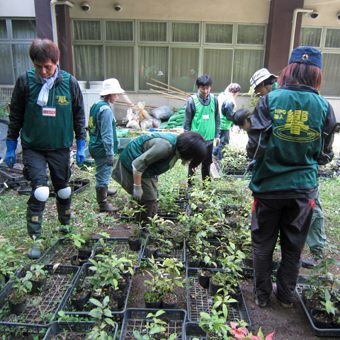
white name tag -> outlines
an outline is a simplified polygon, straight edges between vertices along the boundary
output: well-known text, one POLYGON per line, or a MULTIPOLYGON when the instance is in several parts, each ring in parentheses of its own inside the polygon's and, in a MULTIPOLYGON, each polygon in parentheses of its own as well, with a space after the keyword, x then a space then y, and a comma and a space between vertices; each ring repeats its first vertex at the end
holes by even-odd
POLYGON ((56 108, 47 107, 43 107, 42 110, 42 114, 43 116, 56 117, 56 108))
POLYGON ((202 115, 202 118, 205 119, 209 119, 209 115, 202 115))

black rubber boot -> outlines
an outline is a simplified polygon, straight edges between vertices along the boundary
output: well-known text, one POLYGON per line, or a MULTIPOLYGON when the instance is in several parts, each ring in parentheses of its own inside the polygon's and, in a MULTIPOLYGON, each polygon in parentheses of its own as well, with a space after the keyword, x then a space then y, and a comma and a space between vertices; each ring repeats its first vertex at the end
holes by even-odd
POLYGON ((71 209, 70 204, 64 205, 60 204, 58 201, 57 203, 58 219, 61 224, 61 226, 59 229, 60 232, 64 233, 68 233, 72 231, 72 227, 70 226, 71 220, 71 209))
POLYGON ((112 206, 107 202, 107 192, 108 188, 106 187, 96 187, 97 201, 99 205, 99 211, 102 212, 115 212, 119 210, 119 208, 112 206))
MULTIPOLYGON (((40 238, 42 226, 41 225, 42 223, 43 211, 39 212, 34 212, 29 209, 31 208, 27 208, 27 227, 28 233, 29 235, 32 239, 37 240, 40 238)), ((30 259, 38 259, 41 255, 41 246, 39 241, 33 243, 33 244, 29 249, 27 255, 30 259)))
POLYGON ((113 196, 117 194, 117 190, 115 189, 107 189, 107 196, 113 196))

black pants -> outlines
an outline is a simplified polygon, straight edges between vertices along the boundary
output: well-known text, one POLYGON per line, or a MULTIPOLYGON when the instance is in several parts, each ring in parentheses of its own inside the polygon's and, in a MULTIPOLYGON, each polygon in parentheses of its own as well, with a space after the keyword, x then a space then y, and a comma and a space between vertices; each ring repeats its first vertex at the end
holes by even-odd
MULTIPOLYGON (((31 181, 32 192, 27 206, 34 212, 40 212, 44 210, 45 206, 45 202, 38 201, 34 196, 35 189, 39 186, 48 186, 48 177, 46 172, 47 164, 50 171, 50 176, 56 193, 61 189, 63 189, 68 186, 69 179, 71 174, 70 167, 70 153, 69 148, 65 148, 56 150, 44 151, 27 148, 23 147, 23 158, 24 168, 23 170, 25 179, 31 181)), ((71 197, 62 200, 59 196, 56 196, 59 203, 63 205, 67 205, 71 203, 71 197)))
MULTIPOLYGON (((207 146, 207 155, 205 159, 203 160, 201 168, 202 176, 202 180, 205 180, 206 178, 210 179, 210 167, 212 163, 212 158, 213 144, 211 144, 207 146)), ((194 173, 191 167, 189 165, 188 174, 188 182, 191 186, 192 182, 191 177, 192 177, 194 173)))
POLYGON ((280 238, 282 258, 277 273, 277 293, 280 300, 286 303, 292 302, 301 264, 300 258, 309 230, 313 214, 314 202, 312 198, 280 199, 265 199, 255 198, 252 215, 251 231, 253 250, 253 255, 255 274, 254 282, 256 295, 259 302, 262 303, 268 300, 272 291, 271 271, 272 255, 280 231, 280 238))

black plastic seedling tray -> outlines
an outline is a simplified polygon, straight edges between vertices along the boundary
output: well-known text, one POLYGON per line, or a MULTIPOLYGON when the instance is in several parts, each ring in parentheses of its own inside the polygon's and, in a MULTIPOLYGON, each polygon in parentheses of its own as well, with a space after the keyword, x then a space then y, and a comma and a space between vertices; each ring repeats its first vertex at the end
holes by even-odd
MULTIPOLYGON (((169 252, 168 257, 177 259, 178 261, 183 263, 183 265, 185 264, 186 260, 186 255, 185 257, 186 251, 186 246, 184 241, 183 243, 183 248, 179 249, 172 248, 168 247, 169 252)), ((143 248, 142 260, 147 261, 151 256, 147 248, 155 239, 150 236, 148 236, 145 243, 144 250, 143 248)), ((163 262, 165 258, 158 258, 157 256, 157 252, 156 251, 156 256, 154 255, 153 255, 156 261, 163 262)))
MULTIPOLYGON (((67 334, 72 334, 72 336, 77 336, 77 340, 85 340, 87 335, 91 330, 95 323, 96 322, 53 322, 47 331, 43 340, 62 339, 67 339, 67 334)), ((118 324, 116 322, 114 327, 108 332, 112 337, 115 340, 117 335, 118 328, 118 324)))
MULTIPOLYGON (((187 305, 188 321, 190 322, 199 323, 201 320, 200 315, 201 311, 210 314, 213 306, 213 296, 210 294, 208 289, 204 289, 198 282, 198 268, 191 268, 187 270, 187 305)), ((245 302, 243 296, 242 291, 237 303, 232 303, 228 305, 228 315, 227 322, 233 321, 235 322, 243 320, 250 326, 251 322, 245 302)))
MULTIPOLYGON (((322 329, 315 326, 310 314, 310 309, 306 307, 306 306, 302 298, 302 292, 304 288, 308 285, 308 277, 304 276, 300 276, 296 288, 296 294, 304 310, 308 320, 312 328, 315 335, 319 337, 340 337, 340 328, 332 328, 322 329)), ((327 281, 326 277, 324 281, 327 281)))
MULTIPOLYGON (((22 313, 18 316, 10 314, 8 306, 8 297, 12 289, 11 279, 0 295, 0 307, 1 311, 0 328, 21 330, 32 333, 38 333, 41 328, 47 328, 51 322, 56 318, 58 311, 62 309, 70 293, 80 267, 68 266, 58 266, 54 268, 50 265, 45 265, 43 269, 48 272, 47 277, 48 277, 46 286, 42 293, 31 295, 33 294, 28 295, 28 301, 25 308, 22 313)), ((19 277, 24 277, 31 264, 26 264, 16 275, 19 277)))
MULTIPOLYGON (((143 336, 143 329, 145 328, 146 320, 152 321, 152 319, 147 319, 147 315, 151 313, 155 314, 159 309, 127 309, 123 322, 121 331, 120 340, 135 340, 133 333, 136 330, 140 332, 143 336)), ((186 316, 186 312, 183 310, 163 310, 166 312, 158 317, 168 324, 163 326, 166 327, 166 333, 170 335, 171 334, 176 333, 177 335, 176 340, 185 340, 184 331, 186 316)))
MULTIPOLYGON (((63 265, 71 265, 70 259, 72 256, 77 255, 77 251, 74 247, 73 243, 68 239, 59 239, 40 257, 37 263, 44 264, 54 264, 59 263, 63 265)), ((91 254, 89 258, 93 258, 94 254, 94 250, 99 239, 88 239, 84 245, 83 245, 82 249, 91 251, 91 254)))
MULTIPOLYGON (((142 259, 143 241, 141 244, 139 251, 133 251, 129 249, 128 238, 103 238, 104 246, 106 246, 110 249, 110 253, 106 255, 110 255, 113 254, 115 255, 119 258, 125 256, 131 255, 135 255, 137 257, 136 259, 136 263, 133 264, 134 268, 136 268, 140 267, 141 257, 142 259)), ((98 242, 95 249, 97 253, 101 249, 101 245, 98 238, 98 242)))
POLYGON ((202 330, 198 323, 192 323, 190 322, 185 324, 185 338, 186 340, 197 339, 207 339, 206 332, 202 330))
MULTIPOLYGON (((77 288, 83 286, 86 278, 92 275, 91 270, 88 269, 94 264, 90 263, 85 263, 82 267, 74 281, 72 288, 72 291, 77 288)), ((70 297, 71 293, 66 300, 63 306, 63 310, 66 314, 73 315, 84 316, 88 316, 90 311, 90 310, 95 307, 91 304, 92 308, 86 311, 75 311, 72 305, 70 297)), ((126 295, 123 307, 112 313, 119 314, 123 314, 127 308, 128 299, 129 297, 133 279, 133 276, 132 276, 129 283, 128 287, 126 291, 126 295)))

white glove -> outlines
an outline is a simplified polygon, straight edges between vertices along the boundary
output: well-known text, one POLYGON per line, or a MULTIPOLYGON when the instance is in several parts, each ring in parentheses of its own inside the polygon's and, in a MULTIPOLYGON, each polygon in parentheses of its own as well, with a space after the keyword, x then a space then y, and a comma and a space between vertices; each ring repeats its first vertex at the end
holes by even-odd
POLYGON ((133 194, 133 199, 137 201, 140 201, 142 197, 143 193, 142 186, 140 185, 135 185, 134 183, 133 194))
POLYGON ((213 146, 216 147, 214 146, 219 146, 220 144, 220 138, 215 138, 213 142, 213 146))

